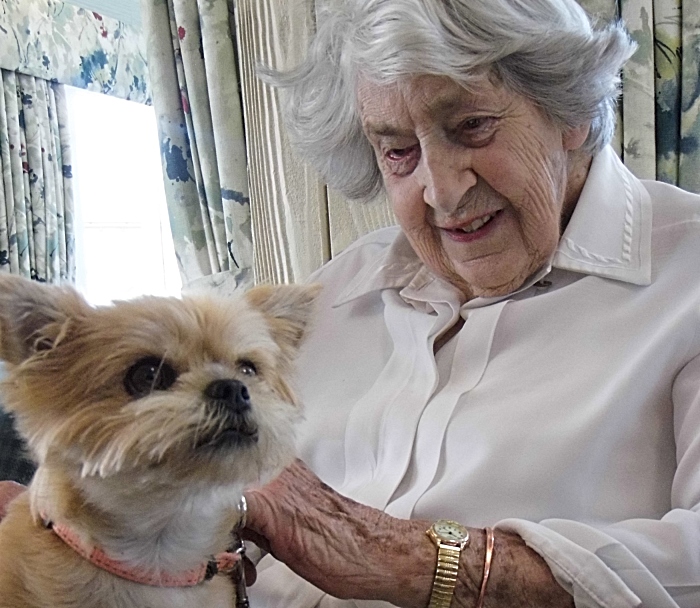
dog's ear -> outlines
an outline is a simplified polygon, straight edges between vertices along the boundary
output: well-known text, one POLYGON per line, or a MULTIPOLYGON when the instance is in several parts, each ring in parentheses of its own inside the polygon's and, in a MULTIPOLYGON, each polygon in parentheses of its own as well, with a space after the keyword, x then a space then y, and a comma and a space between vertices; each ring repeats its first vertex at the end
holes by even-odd
POLYGON ((297 349, 301 343, 311 320, 315 301, 321 289, 321 285, 262 285, 251 288, 244 296, 250 304, 265 314, 271 329, 273 337, 282 347, 297 349))
POLYGON ((3 273, 0 276, 0 358, 12 364, 18 364, 38 352, 53 348, 65 334, 68 328, 70 319, 89 309, 87 302, 72 288, 47 285, 16 276, 3 273))

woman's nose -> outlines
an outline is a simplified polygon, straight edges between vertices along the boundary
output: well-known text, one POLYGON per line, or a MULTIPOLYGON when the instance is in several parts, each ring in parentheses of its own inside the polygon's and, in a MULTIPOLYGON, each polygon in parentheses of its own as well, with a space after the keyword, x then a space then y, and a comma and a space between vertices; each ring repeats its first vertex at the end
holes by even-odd
POLYGON ((443 145, 430 147, 422 150, 420 162, 416 174, 423 188, 423 197, 426 204, 438 211, 445 213, 452 213, 457 209, 468 190, 475 185, 477 180, 476 175, 472 168, 468 151, 460 150, 454 150, 452 146, 443 145))

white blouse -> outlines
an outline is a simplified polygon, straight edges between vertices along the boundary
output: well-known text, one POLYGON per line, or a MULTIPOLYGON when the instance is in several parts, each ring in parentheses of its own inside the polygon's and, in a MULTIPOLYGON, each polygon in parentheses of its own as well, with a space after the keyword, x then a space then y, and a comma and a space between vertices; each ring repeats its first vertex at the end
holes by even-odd
MULTIPOLYGON (((424 268, 397 227, 384 229, 361 239, 311 278, 324 285, 318 315, 298 365, 306 419, 300 433, 300 455, 322 479, 343 494, 402 518, 450 518, 471 526, 494 526, 519 533, 548 563, 560 584, 572 593, 577 607, 700 608, 700 198, 664 184, 636 180, 609 147, 595 158, 576 210, 549 265, 516 293, 500 298, 478 298, 460 306, 458 292, 424 268), (433 341, 456 322, 460 315, 466 321, 458 334, 434 356, 433 341)), ((325 595, 267 555, 260 564, 258 582, 250 589, 254 608, 336 608, 388 606, 383 602, 337 600, 325 595)))

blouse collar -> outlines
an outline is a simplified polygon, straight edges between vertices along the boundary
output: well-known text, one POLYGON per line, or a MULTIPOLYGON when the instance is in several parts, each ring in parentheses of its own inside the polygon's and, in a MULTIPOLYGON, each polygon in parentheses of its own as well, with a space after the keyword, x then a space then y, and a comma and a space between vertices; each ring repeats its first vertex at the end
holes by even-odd
POLYGON ((608 146, 595 157, 578 203, 556 251, 552 263, 554 267, 639 285, 649 285, 651 281, 651 236, 652 214, 650 197, 643 185, 622 163, 612 148, 608 146))

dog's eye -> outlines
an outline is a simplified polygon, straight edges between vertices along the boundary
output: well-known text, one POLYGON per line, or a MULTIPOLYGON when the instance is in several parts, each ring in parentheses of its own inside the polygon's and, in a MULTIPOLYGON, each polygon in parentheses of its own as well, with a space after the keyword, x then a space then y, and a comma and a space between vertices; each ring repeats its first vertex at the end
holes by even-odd
POLYGON ((241 360, 238 364, 239 371, 244 375, 249 376, 256 376, 258 372, 257 373, 257 368, 253 362, 249 360, 241 360))
POLYGON ((141 397, 158 390, 166 390, 176 382, 177 374, 173 368, 167 363, 156 357, 146 357, 136 362, 127 372, 124 379, 124 385, 127 391, 133 396, 141 397))

